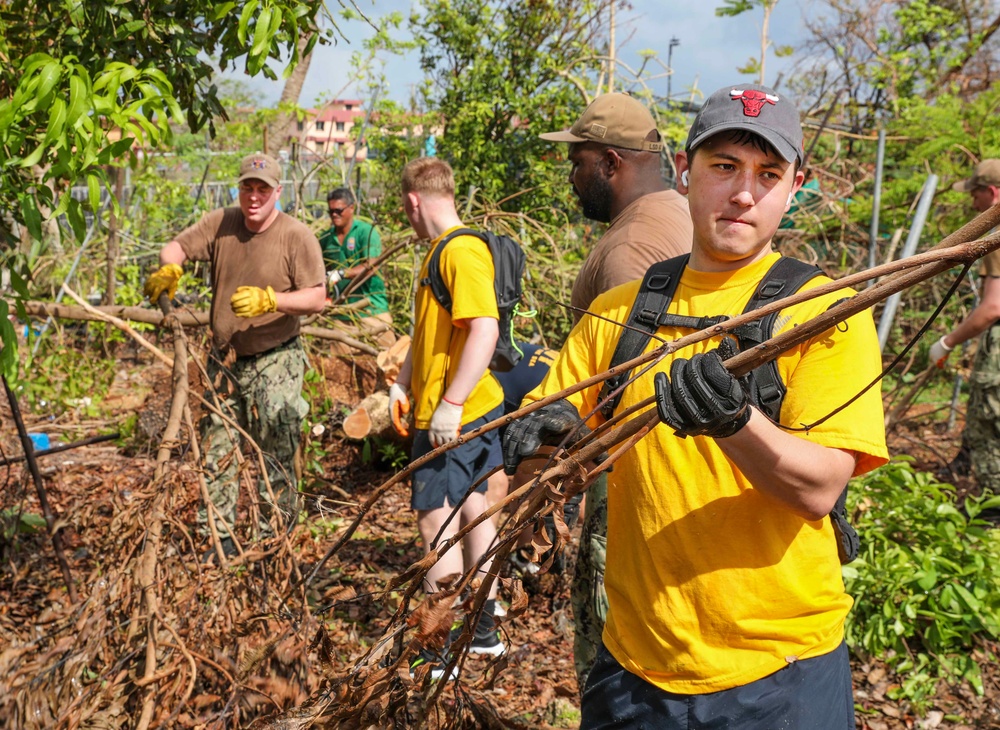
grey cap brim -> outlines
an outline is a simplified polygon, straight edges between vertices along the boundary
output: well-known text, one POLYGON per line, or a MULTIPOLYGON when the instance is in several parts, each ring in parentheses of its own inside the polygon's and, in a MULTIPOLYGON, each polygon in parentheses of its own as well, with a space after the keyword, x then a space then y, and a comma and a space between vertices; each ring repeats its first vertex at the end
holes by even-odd
POLYGON ((958 192, 969 192, 978 186, 974 184, 974 178, 970 178, 954 183, 951 189, 958 192))
POLYGON ((741 121, 740 123, 722 123, 704 131, 692 140, 688 140, 687 149, 692 151, 709 138, 725 131, 747 131, 758 135, 771 144, 784 160, 791 163, 801 159, 802 151, 798 149, 783 136, 771 127, 741 121))
POLYGON ((548 141, 573 143, 586 142, 591 140, 572 134, 570 130, 564 130, 559 132, 546 133, 538 135, 540 139, 548 141))

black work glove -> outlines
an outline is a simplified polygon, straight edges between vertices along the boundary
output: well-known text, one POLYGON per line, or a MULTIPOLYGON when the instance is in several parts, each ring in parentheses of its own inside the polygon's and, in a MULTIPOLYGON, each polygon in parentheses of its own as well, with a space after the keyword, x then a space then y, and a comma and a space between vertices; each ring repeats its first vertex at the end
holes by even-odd
POLYGON ((541 445, 559 445, 569 432, 579 426, 576 432, 579 439, 590 433, 590 429, 583 423, 576 408, 566 399, 560 399, 514 421, 506 429, 502 441, 504 470, 507 475, 515 474, 520 463, 524 458, 535 454, 541 445))
POLYGON ((654 378, 658 413, 661 421, 672 427, 677 435, 684 436, 704 435, 714 438, 730 437, 745 426, 751 415, 748 395, 739 382, 724 366, 722 356, 733 350, 727 339, 719 349, 697 354, 691 358, 674 360, 671 366, 669 382, 665 373, 657 373, 654 378))

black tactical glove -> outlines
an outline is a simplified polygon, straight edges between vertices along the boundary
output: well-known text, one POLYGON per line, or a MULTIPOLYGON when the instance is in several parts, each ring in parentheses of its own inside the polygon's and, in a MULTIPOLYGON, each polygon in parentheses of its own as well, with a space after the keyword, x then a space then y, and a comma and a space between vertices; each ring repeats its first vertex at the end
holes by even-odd
POLYGON ((558 445, 569 432, 578 426, 577 439, 590 433, 590 429, 583 423, 575 407, 565 399, 560 399, 514 421, 507 428, 503 437, 503 459, 505 474, 510 475, 515 474, 520 463, 524 458, 534 454, 542 444, 558 445))
POLYGON ((654 379, 658 412, 660 420, 672 427, 679 436, 705 435, 714 438, 725 438, 738 432, 749 420, 751 413, 748 396, 737 379, 725 369, 720 351, 725 355, 733 350, 727 339, 719 349, 694 355, 691 359, 676 359, 671 365, 669 382, 664 372, 657 373, 654 379))

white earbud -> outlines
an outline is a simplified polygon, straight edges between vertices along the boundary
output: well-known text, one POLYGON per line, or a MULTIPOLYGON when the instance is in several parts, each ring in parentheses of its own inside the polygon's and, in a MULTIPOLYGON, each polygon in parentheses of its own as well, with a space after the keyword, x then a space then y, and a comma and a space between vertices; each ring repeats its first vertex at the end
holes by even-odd
POLYGON ((689 185, 689 174, 687 170, 686 170, 681 173, 680 178, 680 183, 686 187, 689 185))
POLYGON ((791 193, 788 196, 786 203, 786 207, 789 207, 792 203, 794 195, 795 194, 791 193))

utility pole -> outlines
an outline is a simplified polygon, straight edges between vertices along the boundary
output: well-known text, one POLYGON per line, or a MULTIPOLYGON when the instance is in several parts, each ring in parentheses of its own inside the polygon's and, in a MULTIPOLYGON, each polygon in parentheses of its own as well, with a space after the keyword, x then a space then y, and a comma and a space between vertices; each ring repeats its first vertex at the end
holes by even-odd
POLYGON ((671 84, 674 71, 672 63, 672 55, 674 47, 680 45, 680 40, 675 36, 670 39, 668 46, 668 62, 667 64, 669 73, 667 77, 667 107, 671 107, 671 84))
POLYGON ((609 4, 610 18, 609 42, 608 63, 608 93, 614 93, 614 83, 616 68, 615 10, 615 2, 613 1, 609 4))

